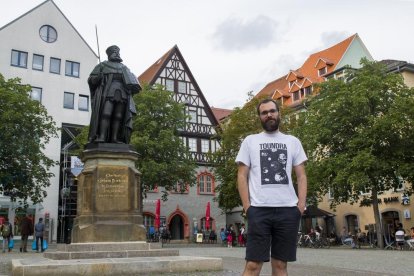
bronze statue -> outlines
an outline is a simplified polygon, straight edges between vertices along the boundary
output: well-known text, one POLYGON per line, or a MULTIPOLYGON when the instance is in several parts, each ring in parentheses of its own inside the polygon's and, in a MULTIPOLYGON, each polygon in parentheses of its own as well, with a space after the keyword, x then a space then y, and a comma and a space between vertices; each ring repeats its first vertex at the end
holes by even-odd
POLYGON ((92 112, 89 133, 89 142, 94 143, 129 143, 132 129, 132 116, 136 114, 135 104, 132 97, 142 89, 137 79, 122 62, 120 55, 120 48, 114 44, 106 50, 108 57, 108 61, 103 61, 96 66, 91 73, 88 79, 89 89, 90 87, 92 112))

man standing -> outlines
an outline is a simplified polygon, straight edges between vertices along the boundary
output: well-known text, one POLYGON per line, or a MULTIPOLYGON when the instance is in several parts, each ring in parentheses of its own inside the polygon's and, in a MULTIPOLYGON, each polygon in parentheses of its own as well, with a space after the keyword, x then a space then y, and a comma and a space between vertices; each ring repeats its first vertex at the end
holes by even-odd
POLYGON ((39 220, 37 224, 35 225, 35 229, 36 247, 36 251, 39 252, 39 241, 40 239, 40 244, 41 252, 44 252, 43 243, 43 235, 45 227, 44 223, 42 218, 39 218, 39 220))
POLYGON ((21 223, 20 227, 21 231, 21 239, 22 241, 20 245, 20 252, 27 252, 27 244, 29 235, 32 235, 33 233, 33 225, 32 221, 27 214, 22 220, 21 223))
POLYGON ((13 237, 13 229, 11 224, 8 219, 9 218, 6 218, 4 223, 0 228, 0 234, 1 234, 3 238, 2 247, 2 252, 4 253, 6 248, 8 248, 8 252, 9 252, 13 249, 10 246, 10 242, 13 237))
POLYGON ((307 182, 304 163, 307 158, 300 141, 296 137, 279 132, 280 115, 277 103, 271 99, 267 99, 260 102, 257 109, 264 132, 246 137, 242 144, 236 159, 238 166, 238 188, 244 209, 247 215, 249 238, 246 247, 246 265, 243 275, 259 275, 264 261, 268 263, 270 251, 272 275, 287 275, 287 262, 296 261, 296 242, 300 219, 305 209, 307 182), (292 168, 296 174, 298 187, 298 196, 292 184, 292 168))
POLYGON ((89 142, 100 143, 124 143, 128 145, 132 129, 132 116, 136 114, 135 106, 132 96, 140 91, 141 87, 137 79, 122 62, 120 55, 120 48, 114 44, 106 50, 108 57, 108 61, 102 62, 95 67, 91 73, 88 80, 91 96, 91 106, 92 112, 89 133, 89 142))

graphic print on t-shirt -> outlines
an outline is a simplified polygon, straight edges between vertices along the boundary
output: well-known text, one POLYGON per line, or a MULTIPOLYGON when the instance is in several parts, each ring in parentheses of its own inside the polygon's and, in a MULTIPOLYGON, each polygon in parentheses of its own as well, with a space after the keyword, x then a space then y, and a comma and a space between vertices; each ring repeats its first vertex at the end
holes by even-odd
POLYGON ((273 184, 289 184, 288 176, 286 172, 287 154, 287 148, 285 144, 275 143, 267 143, 263 144, 260 144, 260 155, 261 177, 261 181, 262 185, 273 184))

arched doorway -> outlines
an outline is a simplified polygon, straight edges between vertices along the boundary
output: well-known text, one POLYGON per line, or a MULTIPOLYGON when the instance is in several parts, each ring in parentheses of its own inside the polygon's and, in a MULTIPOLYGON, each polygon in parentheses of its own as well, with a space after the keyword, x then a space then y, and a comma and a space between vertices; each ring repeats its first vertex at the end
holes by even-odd
POLYGON ((400 221, 399 217, 399 213, 396 211, 388 211, 382 213, 382 223, 384 231, 384 235, 386 236, 389 241, 393 235, 395 231, 395 227, 400 221))
POLYGON ((169 225, 169 229, 171 234, 171 239, 174 240, 180 240, 184 239, 184 222, 182 217, 178 213, 171 218, 169 225))
POLYGON ((349 233, 350 231, 352 235, 355 235, 359 227, 358 219, 356 215, 348 215, 345 217, 349 233))

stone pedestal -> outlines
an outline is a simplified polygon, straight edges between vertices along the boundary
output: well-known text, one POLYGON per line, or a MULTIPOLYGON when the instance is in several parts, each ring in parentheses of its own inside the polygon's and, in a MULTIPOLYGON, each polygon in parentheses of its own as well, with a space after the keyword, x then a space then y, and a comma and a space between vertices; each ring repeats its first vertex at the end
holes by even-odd
POLYGON ((128 145, 122 144, 108 144, 102 143, 88 146, 81 156, 84 163, 84 168, 78 180, 77 216, 74 221, 74 226, 72 232, 72 243, 144 241, 146 240, 146 232, 143 225, 142 208, 142 199, 140 181, 140 173, 135 167, 135 162, 138 158, 138 154, 128 145))

